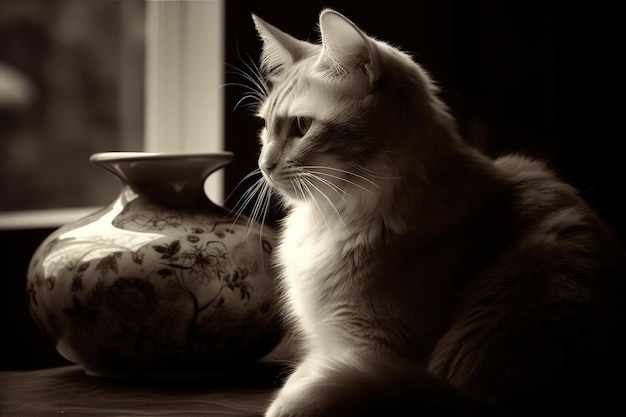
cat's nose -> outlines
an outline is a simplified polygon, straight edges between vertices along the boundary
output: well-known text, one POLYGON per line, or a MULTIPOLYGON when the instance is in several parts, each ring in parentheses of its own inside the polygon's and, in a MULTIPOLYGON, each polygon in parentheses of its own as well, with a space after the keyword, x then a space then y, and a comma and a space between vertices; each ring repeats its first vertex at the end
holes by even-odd
POLYGON ((274 162, 266 162, 268 161, 261 163, 261 165, 260 167, 264 174, 265 173, 266 175, 270 175, 273 170, 275 169, 277 164, 274 162))

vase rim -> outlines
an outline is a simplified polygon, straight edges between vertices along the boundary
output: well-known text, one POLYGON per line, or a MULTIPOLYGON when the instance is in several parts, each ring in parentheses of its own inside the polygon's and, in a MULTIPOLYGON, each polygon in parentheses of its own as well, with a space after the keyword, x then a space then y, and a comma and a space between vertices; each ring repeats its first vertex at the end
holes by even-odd
POLYGON ((110 152, 102 152, 92 154, 89 159, 91 163, 96 163, 113 161, 120 162, 146 161, 151 160, 169 160, 195 158, 214 158, 216 157, 230 161, 234 158, 234 153, 229 151, 213 152, 138 152, 116 151, 110 152))

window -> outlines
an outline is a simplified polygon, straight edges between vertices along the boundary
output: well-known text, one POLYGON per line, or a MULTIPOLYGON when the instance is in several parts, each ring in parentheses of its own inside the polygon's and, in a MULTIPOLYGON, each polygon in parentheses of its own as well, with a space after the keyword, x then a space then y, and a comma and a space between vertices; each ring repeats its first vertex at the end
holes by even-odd
MULTIPOLYGON (((222 150, 222 44, 223 0, 203 1, 96 1, 72 0, 15 2, 0 0, 0 145, 0 228, 57 226, 111 202, 119 192, 119 185, 111 175, 90 164, 87 160, 92 153, 115 150, 137 150, 175 152, 208 152, 222 150)), ((208 194, 219 202, 222 197, 220 176, 212 175, 207 187, 208 194)))

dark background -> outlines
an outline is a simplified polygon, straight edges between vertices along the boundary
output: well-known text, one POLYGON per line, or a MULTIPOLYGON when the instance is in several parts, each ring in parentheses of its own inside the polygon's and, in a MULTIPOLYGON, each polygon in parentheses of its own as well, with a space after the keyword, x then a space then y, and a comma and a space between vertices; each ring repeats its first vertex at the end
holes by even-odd
MULTIPOLYGON (((331 7, 346 15, 367 33, 410 52, 431 74, 441 87, 442 96, 459 122, 459 128, 465 139, 493 157, 513 150, 545 159, 567 182, 573 184, 614 229, 623 241, 626 236, 626 223, 622 218, 626 205, 622 198, 624 129, 622 125, 621 68, 623 30, 614 21, 619 15, 617 7, 579 2, 525 1, 384 1, 278 1, 226 0, 226 64, 242 68, 259 57, 260 45, 250 17, 251 10, 277 27, 302 39, 318 40, 317 17, 322 8, 331 7)), ((0 340, 3 352, 0 369, 26 369, 64 363, 38 332, 27 313, 23 285, 27 264, 35 248, 52 230, 0 231, 0 263, 5 271, 1 279, 0 340)), ((260 127, 247 109, 234 107, 245 91, 239 87, 228 86, 225 98, 226 149, 236 153, 236 161, 226 169, 226 194, 234 189, 243 176, 255 168, 259 149, 256 135, 260 127)), ((241 83, 243 79, 226 66, 226 83, 241 83)), ((245 183, 226 204, 232 205, 245 190, 245 183)), ((280 212, 273 212, 274 221, 280 217, 280 212)))

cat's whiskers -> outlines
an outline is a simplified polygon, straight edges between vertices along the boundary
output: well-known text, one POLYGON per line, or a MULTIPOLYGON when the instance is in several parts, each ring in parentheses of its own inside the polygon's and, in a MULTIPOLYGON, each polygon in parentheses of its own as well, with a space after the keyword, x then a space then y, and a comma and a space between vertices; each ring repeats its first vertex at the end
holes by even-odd
POLYGON ((303 171, 301 175, 314 179, 325 185, 337 194, 341 199, 345 200, 346 196, 351 197, 349 193, 348 193, 340 187, 332 182, 326 179, 319 176, 320 173, 315 172, 311 171, 303 171))
MULTIPOLYGON (((251 212, 246 224, 246 230, 243 240, 247 240, 250 234, 257 224, 260 224, 259 229, 259 240, 260 254, 265 252, 263 241, 263 231, 270 207, 272 195, 272 189, 264 177, 260 176, 242 195, 229 214, 234 217, 231 227, 231 233, 234 229, 234 226, 238 223, 246 207, 254 200, 254 204, 251 212)), ((260 173, 261 169, 256 169, 243 178, 229 195, 226 199, 227 200, 231 197, 236 189, 247 179, 260 173)), ((263 256, 261 259, 261 267, 265 269, 265 261, 263 256)))
POLYGON ((302 196, 303 200, 308 201, 307 195, 305 193, 300 182, 292 178, 291 177, 290 181, 294 190, 296 194, 298 194, 298 190, 302 196))
MULTIPOLYGON (((272 194, 272 189, 265 179, 263 179, 263 186, 259 200, 259 201, 263 201, 262 206, 262 210, 260 223, 259 244, 260 253, 264 253, 263 236, 263 231, 269 210, 272 194)), ((261 259, 263 270, 265 267, 264 256, 261 259)), ((251 229, 252 228, 248 227, 248 236, 251 229)))
MULTIPOLYGON (((233 111, 241 107, 250 108, 255 108, 262 99, 257 96, 257 93, 253 92, 248 92, 241 97, 234 106, 233 111), (242 104, 247 100, 251 100, 252 101, 244 106, 242 104)), ((230 83, 226 85, 246 86, 244 84, 234 83, 230 83)))
POLYGON ((298 178, 309 194, 312 200, 317 207, 319 213, 326 225, 329 230, 331 229, 325 212, 320 205, 315 196, 314 191, 316 191, 321 196, 325 199, 331 209, 337 217, 346 230, 348 229, 342 217, 340 212, 337 207, 331 199, 317 186, 314 183, 311 179, 306 176, 299 176, 298 178), (315 190, 311 190, 312 187, 315 190))
MULTIPOLYGON (((246 207, 254 200, 254 204, 246 225, 246 239, 249 235, 255 222, 260 222, 261 228, 264 226, 270 203, 272 191, 265 178, 261 176, 242 195, 229 214, 234 217, 231 229, 232 230, 243 214, 246 207)), ((227 200, 231 197, 236 189, 247 179, 260 173, 260 169, 256 169, 242 179, 226 199, 227 200)))
POLYGON ((362 172, 363 174, 373 178, 388 180, 396 180, 402 178, 399 176, 384 176, 378 175, 374 173, 370 170, 363 167, 353 162, 349 162, 351 166, 352 166, 356 169, 362 172))
POLYGON ((237 47, 237 53, 240 61, 245 67, 245 71, 237 67, 230 65, 237 73, 250 81, 256 90, 264 94, 265 98, 269 93, 269 86, 268 86, 264 76, 263 76, 259 67, 253 59, 247 54, 248 61, 246 62, 240 54, 237 47))
MULTIPOLYGON (((238 222, 244 211, 247 206, 254 200, 256 205, 261 195, 260 191, 263 189, 264 179, 261 178, 256 181, 242 196, 235 207, 231 212, 235 211, 236 215, 233 221, 233 226, 238 222)), ((254 218, 254 208, 250 217, 254 218)), ((250 222, 248 220, 248 225, 250 222)))
MULTIPOLYGON (((260 168, 257 168, 242 178, 233 189, 226 198, 225 201, 228 201, 234 194, 237 189, 248 179, 252 177, 261 173, 261 172, 260 168)), ((248 189, 244 194, 248 193, 250 189, 248 189)), ((231 210, 231 215, 233 211, 234 210, 231 210)))
MULTIPOLYGON (((255 183, 246 189, 235 205, 230 211, 230 215, 236 214, 241 215, 242 211, 246 207, 249 202, 251 197, 253 197, 259 184, 262 180, 262 178, 255 180, 255 183)), ((254 175, 258 174, 261 171, 257 169, 244 177, 235 187, 227 197, 226 196, 225 202, 231 199, 235 192, 244 182, 246 180, 254 175)))
POLYGON ((256 107, 260 103, 266 99, 269 93, 269 88, 257 65, 251 60, 251 64, 246 63, 240 56, 241 61, 246 69, 242 69, 228 63, 227 66, 233 69, 232 73, 242 77, 248 83, 238 83, 234 82, 230 83, 226 83, 222 86, 232 86, 243 87, 248 91, 238 100, 233 109, 239 108, 242 104, 248 100, 252 101, 245 107, 256 107))
POLYGON ((320 216, 324 222, 327 230, 330 230, 330 225, 329 225, 327 217, 318 202, 310 187, 309 188, 310 182, 305 178, 298 178, 296 182, 298 183, 299 187, 303 192, 303 196, 305 190, 306 192, 305 200, 313 203, 317 210, 320 216))
POLYGON ((338 172, 347 174, 362 180, 376 188, 380 188, 378 184, 371 180, 365 177, 346 170, 331 167, 321 166, 306 166, 302 167, 309 172, 335 179, 342 181, 348 184, 350 184, 367 192, 373 192, 372 190, 356 182, 341 176, 332 174, 324 171, 325 170, 330 170, 338 172))
MULTIPOLYGON (((306 168, 311 168, 324 169, 328 170, 335 171, 347 174, 363 180, 367 182, 376 187, 378 187, 378 184, 366 177, 347 170, 334 167, 319 165, 313 165, 311 166, 306 166, 306 168)), ((353 165, 353 163, 350 164, 358 168, 358 166, 357 165, 353 165)))
POLYGON ((260 185, 258 194, 260 195, 256 200, 253 207, 251 214, 248 220, 246 238, 249 236, 255 223, 256 222, 260 223, 262 228, 265 222, 265 218, 267 214, 268 199, 270 198, 271 192, 267 183, 263 178, 258 184, 260 185))

